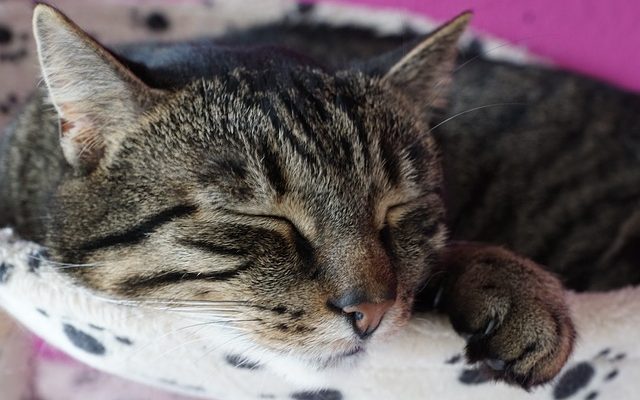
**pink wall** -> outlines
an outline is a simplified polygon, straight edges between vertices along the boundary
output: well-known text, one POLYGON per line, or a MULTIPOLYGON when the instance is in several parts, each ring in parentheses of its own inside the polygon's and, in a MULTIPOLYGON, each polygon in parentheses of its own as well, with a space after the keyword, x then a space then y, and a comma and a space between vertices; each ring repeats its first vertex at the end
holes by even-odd
POLYGON ((447 19, 464 10, 471 9, 476 13, 472 25, 477 29, 525 46, 535 53, 546 57, 565 67, 598 77, 621 86, 640 91, 640 0, 328 0, 338 2, 347 2, 405 9, 439 19, 447 19))

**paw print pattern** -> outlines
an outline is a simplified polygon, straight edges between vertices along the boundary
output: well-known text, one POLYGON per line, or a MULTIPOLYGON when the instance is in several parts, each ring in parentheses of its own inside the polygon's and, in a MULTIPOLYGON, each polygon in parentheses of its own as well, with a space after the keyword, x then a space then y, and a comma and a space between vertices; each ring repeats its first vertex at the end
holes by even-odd
POLYGON ((5 45, 10 44, 13 38, 13 34, 11 30, 8 27, 0 25, 0 45, 5 45))
MULTIPOLYGON (((125 336, 114 334, 101 326, 93 324, 87 324, 89 329, 77 327, 85 324, 74 324, 69 321, 63 322, 63 332, 74 346, 88 353, 95 355, 104 355, 107 351, 107 346, 130 346, 134 345, 134 341, 125 336)), ((43 316, 48 318, 49 316, 46 310, 37 309, 43 316), (43 314, 40 310, 44 311, 43 314)))
MULTIPOLYGON (((555 381, 551 389, 551 400, 591 400, 606 398, 602 393, 606 390, 606 386, 621 375, 621 363, 626 357, 625 352, 615 351, 610 348, 606 348, 589 360, 580 361, 566 367, 555 381)), ((465 366, 458 375, 458 381, 463 384, 473 386, 494 381, 488 373, 481 366, 465 366)), ((445 364, 450 365, 465 364, 465 356, 459 352, 445 360, 445 364)))
MULTIPOLYGON (((468 366, 462 370, 458 377, 458 381, 463 384, 468 385, 477 385, 485 383, 493 380, 490 373, 489 375, 486 370, 476 366, 468 366)), ((453 365, 465 362, 465 358, 463 354, 459 353, 452 356, 444 362, 449 365, 453 365)))
POLYGON ((25 58, 28 54, 26 46, 30 36, 26 33, 18 35, 7 25, 0 23, 0 63, 5 62, 11 62, 16 63, 25 58))
POLYGON ((575 399, 593 400, 597 398, 601 397, 601 392, 606 389, 606 385, 615 380, 621 373, 619 363, 626 358, 626 354, 622 352, 615 352, 609 348, 603 350, 590 360, 579 362, 565 369, 556 382, 554 386, 552 395, 554 400, 575 399))
POLYGON ((138 26, 142 27, 153 33, 158 34, 163 33, 171 29, 171 22, 165 13, 161 11, 152 11, 146 14, 142 15, 138 9, 134 9, 132 13, 132 19, 134 24, 138 26))
POLYGON ((3 100, 2 95, 0 95, 0 115, 5 115, 11 113, 15 109, 16 109, 19 104, 18 96, 14 93, 8 93, 3 100))
POLYGON ((297 5, 297 11, 302 15, 310 14, 314 9, 315 8, 315 4, 305 1, 300 1, 297 5))

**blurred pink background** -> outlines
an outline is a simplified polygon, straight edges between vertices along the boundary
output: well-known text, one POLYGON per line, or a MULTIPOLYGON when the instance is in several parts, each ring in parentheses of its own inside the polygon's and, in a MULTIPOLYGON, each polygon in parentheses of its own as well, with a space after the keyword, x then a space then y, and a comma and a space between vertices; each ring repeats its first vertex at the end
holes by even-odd
POLYGON ((564 67, 579 71, 636 91, 640 91, 640 0, 322 0, 345 3, 356 3, 382 7, 390 7, 404 9, 442 20, 449 18, 464 10, 472 9, 475 13, 472 26, 479 31, 486 32, 526 47, 536 54, 546 57, 564 67))

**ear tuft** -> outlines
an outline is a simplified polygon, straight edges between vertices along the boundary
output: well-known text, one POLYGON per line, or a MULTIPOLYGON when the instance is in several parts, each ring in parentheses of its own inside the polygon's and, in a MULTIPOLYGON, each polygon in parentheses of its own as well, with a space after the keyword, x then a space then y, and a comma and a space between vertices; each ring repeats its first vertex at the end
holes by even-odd
POLYGON ((425 107, 440 107, 444 106, 450 83, 453 67, 457 53, 457 44, 472 17, 472 12, 465 12, 454 18, 427 36, 407 54, 388 70, 382 79, 410 100, 412 104, 418 104, 425 107))
POLYGON ((42 74, 48 90, 49 97, 60 117, 61 144, 66 158, 73 166, 91 169, 95 167, 113 143, 118 142, 126 128, 135 122, 153 97, 152 91, 121 64, 116 58, 56 9, 44 4, 37 4, 34 10, 33 19, 33 27, 42 74))

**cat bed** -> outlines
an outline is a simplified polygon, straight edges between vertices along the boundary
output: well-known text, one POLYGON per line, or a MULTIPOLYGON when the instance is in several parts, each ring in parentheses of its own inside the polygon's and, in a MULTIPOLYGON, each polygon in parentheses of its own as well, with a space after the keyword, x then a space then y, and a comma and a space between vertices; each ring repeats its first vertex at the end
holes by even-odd
MULTIPOLYGON (((162 400, 195 398, 230 399, 469 399, 559 399, 636 399, 640 377, 640 352, 637 329, 640 324, 640 287, 603 294, 568 294, 579 336, 574 355, 555 381, 528 394, 521 389, 490 381, 477 366, 465 364, 462 352, 465 342, 454 333, 445 317, 419 313, 402 332, 389 341, 372 347, 356 367, 335 373, 281 375, 284 366, 271 363, 268 357, 258 361, 243 357, 246 344, 241 336, 225 333, 197 312, 207 305, 194 303, 170 310, 162 303, 140 305, 105 298, 73 285, 60 270, 70 267, 49 262, 45 250, 37 244, 20 240, 10 229, 0 230, 0 306, 31 331, 81 362, 69 360, 45 346, 35 345, 30 333, 6 316, 0 316, 0 361, 4 367, 0 379, 2 400, 37 398, 52 400, 98 399, 111 400, 132 398, 162 400)), ((168 7, 148 6, 109 7, 93 1, 90 6, 70 0, 59 0, 56 4, 106 42, 174 40, 205 35, 220 35, 230 28, 288 19, 374 27, 382 33, 396 33, 408 28, 418 31, 428 31, 435 25, 426 20, 389 11, 370 11, 337 5, 299 6, 288 0, 267 0, 239 2, 229 0, 168 7), (131 27, 113 30, 113 21, 132 20, 131 27), (171 22, 177 16, 184 22, 177 28, 171 22)), ((0 87, 0 99, 8 99, 2 108, 13 112, 33 88, 36 64, 28 35, 19 32, 28 31, 31 9, 27 2, 11 1, 0 4, 0 10, 19 26, 13 46, 0 53, 8 62, 0 64, 0 76, 16 77, 0 87)), ((476 40, 468 35, 462 45, 484 48, 492 57, 518 62, 531 62, 532 57, 522 51, 489 39, 476 40)), ((9 116, 0 114, 0 129, 9 116)))
MULTIPOLYGON (((640 351, 637 328, 640 324, 640 288, 630 288, 602 294, 567 294, 579 335, 575 353, 555 381, 528 394, 521 389, 490 381, 477 366, 466 364, 462 355, 464 341, 456 335, 446 319, 434 314, 417 314, 402 332, 386 342, 372 346, 355 367, 331 374, 284 377, 275 371, 279 366, 243 357, 241 338, 221 334, 219 330, 211 331, 195 304, 170 310, 160 303, 141 306, 100 296, 72 284, 59 270, 66 267, 47 261, 45 250, 36 244, 20 240, 10 229, 0 230, 0 305, 21 323, 54 346, 86 364, 104 372, 189 396, 216 399, 416 399, 420 398, 481 399, 631 399, 636 398, 640 376, 640 351)), ((0 375, 0 387, 15 391, 27 387, 25 369, 38 365, 40 382, 52 382, 51 399, 116 399, 136 393, 138 398, 169 399, 185 399, 161 394, 154 389, 126 383, 107 374, 92 371, 81 365, 42 355, 27 363, 31 349, 26 330, 14 330, 12 335, 3 334, 0 328, 0 338, 6 338, 3 347, 12 351, 2 354, 4 369, 12 372, 0 375)))

